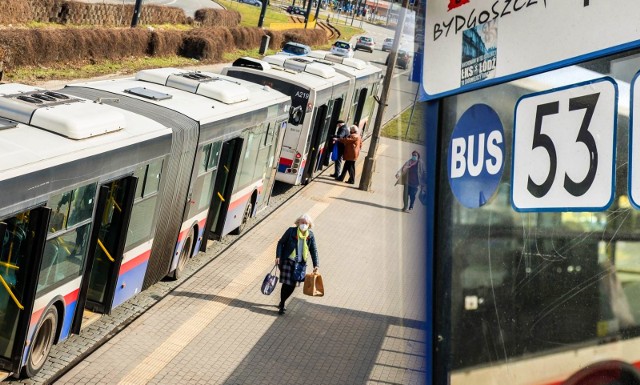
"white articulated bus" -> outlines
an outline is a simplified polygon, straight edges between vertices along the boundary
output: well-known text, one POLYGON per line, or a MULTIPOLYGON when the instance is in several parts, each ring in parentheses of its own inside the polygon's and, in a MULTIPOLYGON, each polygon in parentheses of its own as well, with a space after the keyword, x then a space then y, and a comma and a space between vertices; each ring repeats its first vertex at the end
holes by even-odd
MULTIPOLYGON (((342 107, 342 112, 339 117, 349 125, 357 125, 360 129, 361 137, 366 138, 370 134, 367 129, 370 121, 377 107, 374 97, 378 94, 382 76, 380 69, 359 59, 338 57, 326 51, 312 51, 307 57, 294 57, 282 55, 265 56, 263 60, 273 65, 277 65, 286 69, 297 71, 301 70, 310 63, 316 63, 328 66, 349 79, 349 88, 345 99, 348 103, 342 107)), ((331 164, 330 156, 333 145, 332 138, 336 131, 335 124, 329 127, 329 131, 324 143, 319 144, 324 148, 317 154, 316 168, 331 164)))
POLYGON ((343 120, 349 124, 354 124, 360 127, 363 139, 369 137, 371 134, 370 128, 377 110, 377 104, 374 97, 379 96, 381 89, 383 76, 381 68, 359 59, 342 57, 332 54, 328 51, 315 50, 310 52, 307 57, 324 64, 331 65, 337 72, 346 76, 350 79, 350 89, 347 98, 350 104, 345 110, 346 114, 343 120))
POLYGON ((283 141, 282 150, 279 155, 279 164, 276 180, 295 185, 308 182, 326 167, 321 161, 327 139, 332 134, 345 106, 346 96, 349 91, 349 79, 329 66, 317 63, 307 63, 293 70, 262 60, 247 58, 241 58, 234 61, 233 66, 223 69, 223 74, 273 88, 291 97, 292 107, 283 141))
POLYGON ((0 233, 4 234, 0 258, 0 369, 18 375, 32 376, 43 367, 52 344, 65 339, 102 314, 108 312, 167 275, 177 279, 191 256, 206 248, 206 239, 241 231, 248 218, 266 205, 274 180, 276 160, 291 105, 289 97, 269 88, 223 76, 171 69, 141 71, 135 78, 76 84, 54 92, 21 85, 0 84, 0 233))
POLYGON ((171 150, 172 133, 170 128, 153 120, 91 100, 75 97, 62 91, 53 92, 17 84, 0 84, 0 231, 3 236, 0 257, 0 368, 17 376, 22 372, 31 377, 43 367, 52 343, 66 339, 73 332, 79 332, 83 322, 84 303, 91 300, 106 302, 105 291, 111 291, 111 297, 129 295, 140 290, 157 224, 159 201, 162 194, 162 173, 171 150), (118 268, 101 274, 95 265, 115 264, 118 268), (127 287, 114 285, 119 275, 128 283, 127 287))

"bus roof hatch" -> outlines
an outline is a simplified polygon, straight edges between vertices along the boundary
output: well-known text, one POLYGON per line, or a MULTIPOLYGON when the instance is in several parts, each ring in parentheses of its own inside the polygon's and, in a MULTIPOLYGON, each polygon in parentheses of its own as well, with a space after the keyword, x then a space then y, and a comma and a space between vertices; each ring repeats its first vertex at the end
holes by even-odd
POLYGON ((139 71, 136 75, 136 80, 145 81, 158 84, 196 94, 227 104, 232 104, 248 100, 250 95, 250 91, 236 80, 225 76, 205 73, 194 71, 188 71, 171 68, 164 68, 139 71))
POLYGON ((73 97, 60 93, 20 84, 6 84, 0 86, 0 117, 36 127, 76 140, 83 139, 119 130, 126 126, 124 115, 115 108, 73 97))

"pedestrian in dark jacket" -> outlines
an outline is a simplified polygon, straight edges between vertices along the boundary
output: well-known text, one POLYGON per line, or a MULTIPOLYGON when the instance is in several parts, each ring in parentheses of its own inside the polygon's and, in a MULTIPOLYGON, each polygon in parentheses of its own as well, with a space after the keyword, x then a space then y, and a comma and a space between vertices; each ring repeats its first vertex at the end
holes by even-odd
MULTIPOLYGON (((337 159, 335 160, 334 167, 335 165, 334 173, 329 175, 337 179, 341 173, 342 165, 344 154, 344 149, 345 147, 343 143, 337 141, 337 148, 338 150, 337 155, 337 159)), ((349 135, 349 131, 344 121, 340 120, 337 122, 337 126, 336 135, 332 138, 336 139, 345 138, 349 135)))
POLYGON ((395 185, 400 184, 404 185, 403 196, 403 211, 408 212, 413 209, 416 195, 418 190, 426 187, 426 176, 424 163, 420 159, 420 153, 417 151, 413 151, 410 159, 406 161, 400 170, 396 174, 397 181, 395 185))
POLYGON ((354 184, 356 175, 355 166, 356 161, 358 158, 360 150, 362 146, 362 141, 359 134, 359 127, 353 124, 350 128, 350 134, 348 137, 340 139, 335 139, 339 142, 344 144, 344 155, 345 165, 343 170, 337 179, 339 181, 343 181, 348 171, 349 175, 347 183, 354 184))
POLYGON ((276 263, 280 270, 280 275, 279 282, 282 283, 281 292, 281 298, 278 313, 281 315, 285 313, 285 302, 292 294, 299 282, 294 279, 294 268, 296 263, 303 263, 307 264, 310 256, 314 267, 314 272, 318 272, 319 262, 316 244, 314 235, 311 229, 312 225, 312 221, 309 215, 305 214, 295 220, 295 227, 291 227, 287 229, 278 242, 276 252, 276 263))

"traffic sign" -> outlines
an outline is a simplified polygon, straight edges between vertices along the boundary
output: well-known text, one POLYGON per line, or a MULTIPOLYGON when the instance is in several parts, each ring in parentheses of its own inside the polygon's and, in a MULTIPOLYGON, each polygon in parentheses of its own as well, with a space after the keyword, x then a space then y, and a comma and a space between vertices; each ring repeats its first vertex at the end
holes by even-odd
POLYGON ((516 211, 594 211, 605 210, 613 200, 615 175, 616 130, 618 89, 614 79, 606 77, 587 82, 524 96, 518 100, 515 110, 513 144, 512 185, 512 204, 516 211))

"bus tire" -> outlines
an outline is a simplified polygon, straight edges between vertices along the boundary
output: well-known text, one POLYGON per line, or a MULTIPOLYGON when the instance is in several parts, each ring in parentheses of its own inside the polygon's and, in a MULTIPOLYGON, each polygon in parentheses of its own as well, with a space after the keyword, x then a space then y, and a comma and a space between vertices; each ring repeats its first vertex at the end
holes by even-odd
POLYGON ((183 274, 186 266, 190 258, 192 253, 194 236, 195 235, 194 228, 192 227, 186 237, 182 248, 180 252, 179 258, 177 263, 176 268, 170 277, 174 280, 179 279, 183 274))
POLYGON ((58 321, 58 312, 56 306, 53 305, 48 308, 35 332, 24 369, 24 373, 26 377, 33 377, 42 369, 47 359, 55 339, 58 321))
POLYGON ((235 229, 230 232, 232 233, 230 234, 237 235, 241 234, 244 230, 247 222, 251 216, 253 208, 253 201, 250 199, 247 203, 244 210, 242 220, 240 225, 235 229))

